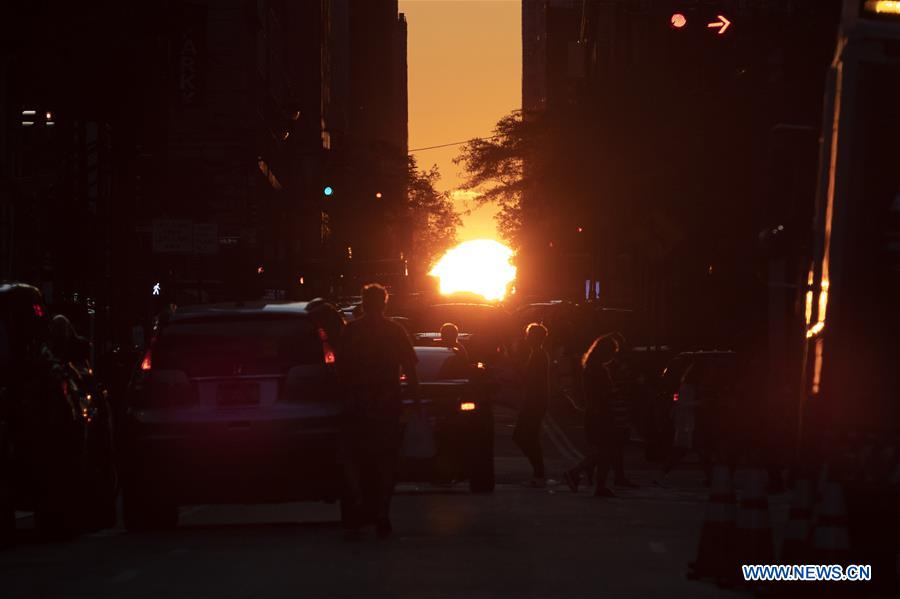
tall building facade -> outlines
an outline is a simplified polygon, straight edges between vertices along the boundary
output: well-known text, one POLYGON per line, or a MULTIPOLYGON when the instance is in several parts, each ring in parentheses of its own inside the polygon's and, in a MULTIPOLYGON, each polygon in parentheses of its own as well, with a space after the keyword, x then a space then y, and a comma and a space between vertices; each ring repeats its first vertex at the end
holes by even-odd
POLYGON ((144 324, 165 305, 253 297, 303 298, 332 293, 348 261, 402 255, 406 141, 406 29, 396 1, 304 0, 176 0, 127 4, 103 0, 86 6, 54 1, 2 7, 6 42, 0 51, 0 107, 4 108, 0 192, 3 276, 42 284, 53 303, 76 303, 99 341, 129 342, 132 326, 144 324))
POLYGON ((401 270, 410 235, 405 217, 408 140, 407 31, 405 16, 399 12, 396 0, 382 0, 364 3, 344 0, 335 13, 333 48, 340 67, 336 72, 333 100, 338 108, 340 126, 335 130, 328 172, 334 184, 325 208, 328 224, 327 247, 337 279, 329 290, 332 294, 354 294, 358 292, 358 283, 365 279, 397 275, 401 270))
POLYGON ((583 0, 578 2, 523 0, 523 110, 547 121, 556 138, 550 151, 538 158, 555 168, 549 188, 533 190, 531 202, 541 204, 548 197, 563 197, 566 215, 549 229, 542 220, 538 282, 556 277, 555 286, 603 304, 634 309, 646 339, 701 344, 726 344, 758 318, 748 306, 765 305, 765 291, 758 284, 759 231, 781 225, 802 237, 814 193, 817 133, 826 70, 834 45, 839 2, 739 0, 583 0))

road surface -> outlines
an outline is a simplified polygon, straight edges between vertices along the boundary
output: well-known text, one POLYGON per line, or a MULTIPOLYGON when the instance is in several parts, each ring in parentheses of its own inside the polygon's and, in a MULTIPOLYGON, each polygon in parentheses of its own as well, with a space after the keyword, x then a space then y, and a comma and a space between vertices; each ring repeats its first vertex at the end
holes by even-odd
MULTIPOLYGON (((33 533, 30 515, 20 514, 17 546, 0 552, 0 578, 3 597, 215 597, 219 598, 310 597, 674 597, 707 597, 735 595, 710 584, 686 580, 686 563, 693 559, 707 495, 697 468, 679 471, 672 488, 663 489, 650 485, 655 471, 641 459, 639 447, 630 447, 627 460, 631 476, 642 488, 620 491, 616 499, 595 499, 588 488, 575 495, 563 485, 540 490, 522 487, 530 468, 511 441, 515 413, 504 408, 497 410, 496 464, 499 484, 493 495, 469 495, 465 482, 449 488, 401 484, 393 508, 394 536, 379 542, 373 533, 351 536, 339 527, 337 506, 317 503, 250 506, 191 506, 182 509, 179 528, 168 532, 131 534, 118 527, 63 542, 43 542, 33 533)), ((543 438, 550 475, 561 472, 583 449, 577 419, 555 416, 546 424, 543 438)))

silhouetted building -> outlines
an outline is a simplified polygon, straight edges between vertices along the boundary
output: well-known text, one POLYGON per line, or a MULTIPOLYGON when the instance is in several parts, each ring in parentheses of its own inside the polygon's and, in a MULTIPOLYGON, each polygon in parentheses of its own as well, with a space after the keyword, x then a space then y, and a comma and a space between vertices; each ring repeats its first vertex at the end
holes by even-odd
POLYGON ((582 0, 522 0, 522 49, 523 53, 522 98, 522 107, 525 112, 538 111, 574 100, 572 80, 580 74, 581 61, 574 45, 580 41, 582 0))
POLYGON ((640 0, 587 0, 579 2, 523 0, 523 108, 544 118, 551 143, 540 159, 552 174, 526 195, 535 213, 552 197, 555 211, 567 214, 526 224, 539 260, 532 260, 532 282, 553 281, 548 287, 617 307, 637 308, 649 340, 681 341, 692 344, 724 344, 760 317, 751 307, 760 306, 758 236, 760 229, 789 223, 802 238, 815 187, 815 149, 825 73, 834 44, 839 2, 742 0, 649 2, 640 0), (772 156, 791 156, 790 164, 779 165, 772 156))
POLYGON ((385 261, 400 261, 408 247, 410 234, 405 216, 408 139, 407 30, 405 16, 398 13, 396 0, 353 2, 335 2, 332 27, 332 55, 336 58, 332 99, 339 112, 332 138, 333 142, 328 171, 333 188, 325 207, 327 222, 327 246, 335 278, 334 293, 357 292, 357 275, 362 276, 385 261))
POLYGON ((348 122, 349 97, 340 98, 352 74, 340 70, 352 47, 347 34, 337 46, 341 26, 333 27, 336 15, 345 19, 356 4, 340 0, 290 2, 271 0, 170 1, 164 2, 70 4, 61 2, 3 6, 6 45, 0 58, 4 123, 11 134, 1 142, 4 159, 2 194, 5 275, 56 287, 59 293, 93 300, 107 338, 124 338, 131 325, 143 322, 167 300, 181 303, 257 295, 268 289, 276 296, 295 297, 313 294, 317 277, 327 278, 317 265, 327 259, 323 192, 333 134, 348 122))

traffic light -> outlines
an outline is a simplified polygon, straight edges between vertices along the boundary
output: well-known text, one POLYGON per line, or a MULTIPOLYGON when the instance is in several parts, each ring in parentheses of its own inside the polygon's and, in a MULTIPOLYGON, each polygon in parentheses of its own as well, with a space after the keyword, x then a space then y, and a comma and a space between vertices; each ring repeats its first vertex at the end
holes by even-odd
POLYGON ((669 18, 670 27, 675 30, 683 30, 687 31, 696 30, 698 25, 709 31, 713 32, 717 35, 723 35, 731 29, 732 22, 727 16, 719 13, 714 13, 698 14, 698 11, 691 11, 689 20, 687 13, 673 13, 669 18))
POLYGON ((330 197, 334 194, 334 190, 330 185, 326 185, 323 189, 323 195, 326 197, 330 197))

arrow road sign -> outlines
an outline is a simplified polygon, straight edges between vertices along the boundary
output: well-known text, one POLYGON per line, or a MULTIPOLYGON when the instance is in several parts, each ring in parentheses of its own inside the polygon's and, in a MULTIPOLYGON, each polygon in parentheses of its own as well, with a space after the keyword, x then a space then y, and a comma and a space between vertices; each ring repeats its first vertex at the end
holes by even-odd
POLYGON ((717 35, 723 35, 729 28, 732 22, 723 15, 717 15, 717 21, 707 24, 707 27, 711 29, 718 29, 717 35))

